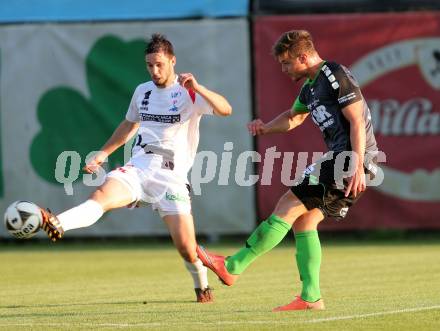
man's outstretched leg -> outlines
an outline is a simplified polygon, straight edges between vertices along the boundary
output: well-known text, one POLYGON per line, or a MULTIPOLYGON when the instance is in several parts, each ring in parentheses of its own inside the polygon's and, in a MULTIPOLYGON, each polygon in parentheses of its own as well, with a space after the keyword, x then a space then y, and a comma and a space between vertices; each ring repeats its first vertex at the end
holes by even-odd
POLYGON ((268 219, 261 223, 251 235, 246 242, 246 246, 235 254, 226 258, 224 256, 212 254, 202 247, 197 248, 198 254, 204 265, 211 269, 226 285, 231 286, 242 272, 258 257, 269 251, 281 242, 290 229, 295 220, 301 215, 308 211, 305 207, 290 190, 282 196, 277 205, 274 212, 268 219))
POLYGON ((214 297, 211 288, 209 287, 207 275, 207 268, 203 265, 201 260, 197 257, 196 248, 197 244, 196 243, 193 218, 191 214, 163 215, 163 219, 167 226, 175 246, 184 260, 185 266, 189 272, 193 280, 196 297, 197 302, 204 303, 209 303, 214 301, 214 297))
POLYGON ((323 220, 322 212, 318 209, 313 209, 297 219, 293 226, 296 244, 296 260, 298 269, 302 283, 302 288, 301 295, 297 296, 292 302, 286 305, 275 308, 273 311, 304 310, 305 309, 324 309, 324 303, 321 297, 319 280, 321 260, 321 247, 317 229, 318 223, 323 220))
POLYGON ((105 183, 92 194, 89 200, 56 216, 48 210, 41 209, 43 217, 43 223, 42 227, 52 241, 56 241, 62 237, 65 231, 90 226, 100 219, 104 212, 116 208, 123 207, 134 201, 133 195, 129 188, 118 180, 112 178, 108 178, 105 183))

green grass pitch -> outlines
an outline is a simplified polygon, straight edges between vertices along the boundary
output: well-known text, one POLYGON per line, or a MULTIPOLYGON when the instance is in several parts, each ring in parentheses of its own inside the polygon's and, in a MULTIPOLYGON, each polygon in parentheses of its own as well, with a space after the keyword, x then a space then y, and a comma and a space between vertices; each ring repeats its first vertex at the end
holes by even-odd
MULTIPOLYGON (((23 245, 0 244, 0 330, 198 330, 440 330, 440 243, 436 241, 384 244, 367 242, 357 243, 323 243, 323 261, 321 275, 322 294, 327 307, 326 311, 311 311, 272 313, 271 308, 288 303, 300 289, 294 258, 293 243, 284 243, 255 262, 230 289, 222 285, 210 271, 210 283, 215 289, 216 302, 212 304, 195 304, 192 282, 177 253, 170 243, 150 244, 118 242, 114 243, 34 243, 23 245)), ((238 244, 224 245, 208 245, 211 250, 229 254, 239 248, 238 244)))

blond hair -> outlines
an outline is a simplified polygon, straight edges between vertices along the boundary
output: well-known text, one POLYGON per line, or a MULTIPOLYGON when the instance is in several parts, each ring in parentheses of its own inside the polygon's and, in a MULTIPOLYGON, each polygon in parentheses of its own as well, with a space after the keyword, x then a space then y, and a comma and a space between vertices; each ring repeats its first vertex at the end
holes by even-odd
POLYGON ((311 35, 308 31, 304 30, 292 30, 282 34, 272 48, 272 54, 276 57, 280 56, 286 53, 286 52, 292 57, 298 56, 302 53, 312 54, 316 52, 311 35))

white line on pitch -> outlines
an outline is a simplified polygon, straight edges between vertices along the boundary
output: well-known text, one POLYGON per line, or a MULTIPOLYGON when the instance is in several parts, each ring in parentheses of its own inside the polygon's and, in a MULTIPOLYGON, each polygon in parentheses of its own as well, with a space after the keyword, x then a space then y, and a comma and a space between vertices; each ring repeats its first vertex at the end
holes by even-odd
POLYGON ((306 321, 301 322, 303 323, 318 323, 330 321, 346 320, 351 319, 364 318, 376 316, 390 315, 395 314, 415 312, 430 310, 440 309, 440 305, 436 305, 434 306, 414 308, 410 308, 398 310, 381 312, 370 313, 364 314, 344 316, 314 319, 306 321))
MULTIPOLYGON (((76 323, 34 323, 30 322, 26 323, 0 323, 0 327, 15 326, 43 326, 66 327, 79 326, 102 327, 117 327, 121 328, 142 327, 157 327, 188 324, 195 325, 193 324, 202 325, 239 325, 252 324, 256 325, 265 324, 274 324, 272 323, 287 325, 317 323, 364 318, 405 313, 417 312, 431 310, 440 309, 440 305, 434 305, 434 306, 411 308, 389 311, 371 313, 354 315, 332 317, 313 319, 312 320, 298 321, 262 320, 258 321, 228 321, 206 322, 199 322, 195 321, 168 323, 155 322, 147 323, 86 323, 82 322, 76 323)), ((286 313, 293 313, 291 312, 283 312, 286 313)))

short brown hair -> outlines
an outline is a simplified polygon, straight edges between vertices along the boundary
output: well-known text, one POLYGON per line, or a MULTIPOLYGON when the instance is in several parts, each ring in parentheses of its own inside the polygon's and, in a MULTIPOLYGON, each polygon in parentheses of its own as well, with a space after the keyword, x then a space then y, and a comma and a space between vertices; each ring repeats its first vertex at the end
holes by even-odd
POLYGON ((169 55, 174 56, 174 51, 172 43, 166 38, 166 36, 158 33, 154 33, 148 41, 145 50, 145 55, 153 53, 157 53, 162 52, 165 54, 169 55))
POLYGON ((287 52, 288 52, 291 57, 297 56, 301 53, 313 53, 316 51, 313 42, 311 34, 305 30, 292 30, 282 34, 272 48, 272 54, 276 57, 280 56, 287 52))

